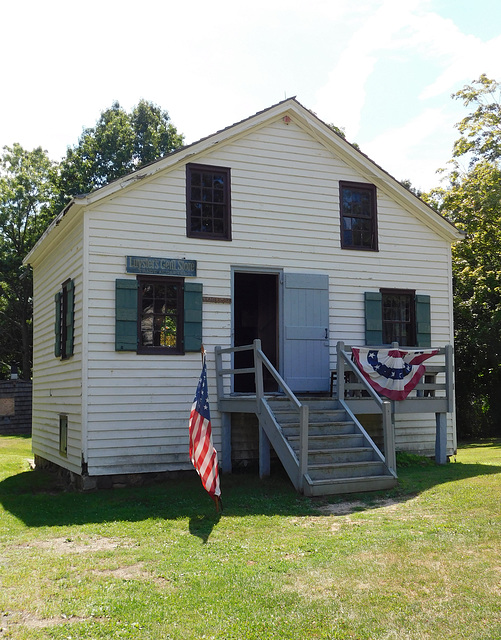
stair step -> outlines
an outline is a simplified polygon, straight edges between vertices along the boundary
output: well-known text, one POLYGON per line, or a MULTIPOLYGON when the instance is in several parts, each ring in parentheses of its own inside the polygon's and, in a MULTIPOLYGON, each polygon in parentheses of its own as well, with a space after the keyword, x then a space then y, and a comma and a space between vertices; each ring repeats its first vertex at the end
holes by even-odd
POLYGON ((308 460, 310 465, 331 463, 333 464, 371 462, 375 460, 375 454, 372 448, 368 447, 357 447, 351 448, 338 449, 334 448, 322 449, 310 449, 308 453, 308 460))
MULTIPOLYGON (((311 411, 317 410, 321 411, 326 410, 342 410, 338 401, 333 398, 328 397, 320 398, 308 398, 300 397, 299 400, 302 404, 307 405, 311 411)), ((268 403, 271 408, 278 411, 283 410, 293 411, 295 408, 288 398, 284 397, 282 398, 267 398, 268 403)))
POLYGON ((380 461, 365 461, 363 462, 322 463, 308 465, 308 473, 312 480, 329 479, 336 479, 343 478, 373 476, 385 475, 386 469, 384 464, 380 461))
MULTIPOLYGON (((355 433, 355 426, 353 422, 349 421, 339 421, 337 422, 328 422, 310 423, 309 425, 308 432, 309 436, 334 435, 355 433)), ((297 423, 283 423, 279 422, 281 425, 283 433, 290 436, 299 435, 300 425, 297 423)))
MULTIPOLYGON (((386 467, 379 455, 367 442, 364 436, 355 423, 335 399, 327 397, 317 398, 300 398, 300 402, 309 406, 308 443, 308 472, 305 477, 304 494, 314 496, 381 490, 395 486, 396 480, 386 467)), ((300 428, 298 411, 287 398, 274 398, 266 399, 283 434, 299 459, 300 428)))
MULTIPOLYGON (((330 449, 342 449, 363 447, 365 441, 361 433, 341 433, 339 434, 310 434, 308 440, 310 449, 319 449, 323 448, 330 449)), ((296 433, 292 435, 287 435, 287 439, 293 448, 297 448, 299 445, 299 434, 296 433)))
POLYGON ((354 477, 350 478, 330 479, 314 480, 307 476, 304 491, 305 495, 311 496, 340 495, 350 493, 354 493, 384 490, 393 488, 398 480, 391 475, 375 475, 377 476, 354 477))
MULTIPOLYGON (((330 410, 328 411, 319 411, 309 412, 308 420, 310 424, 318 423, 341 422, 345 419, 345 410, 330 410)), ((279 410, 273 409, 275 417, 280 424, 291 423, 299 423, 299 411, 279 410)))

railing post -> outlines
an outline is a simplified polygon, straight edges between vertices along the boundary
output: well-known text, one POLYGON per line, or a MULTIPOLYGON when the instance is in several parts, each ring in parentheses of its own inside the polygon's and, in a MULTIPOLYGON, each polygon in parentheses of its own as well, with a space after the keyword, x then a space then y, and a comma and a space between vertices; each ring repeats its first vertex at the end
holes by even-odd
POLYGON ((447 406, 448 413, 452 413, 454 410, 454 361, 453 346, 450 344, 445 345, 445 365, 447 406))
POLYGON ((447 463, 447 413, 436 413, 436 433, 435 456, 436 463, 442 465, 447 463))
POLYGON ((264 396, 264 388, 263 367, 262 360, 260 355, 261 347, 261 339, 255 339, 253 343, 255 376, 256 397, 257 409, 258 413, 262 412, 261 411, 261 400, 264 396))
POLYGON ((394 473, 396 473, 396 463, 395 442, 394 425, 390 401, 383 401, 382 406, 383 431, 384 437, 384 451, 386 466, 394 473))
POLYGON ((299 455, 299 472, 300 474, 299 483, 301 490, 304 488, 304 477, 308 471, 308 447, 309 415, 309 407, 303 403, 299 409, 300 415, 300 429, 299 448, 300 446, 299 455))
POLYGON ((221 416, 222 442, 221 469, 225 473, 231 473, 232 469, 231 442, 231 414, 222 411, 221 416))
POLYGON ((217 397, 219 401, 224 395, 224 383, 222 373, 222 360, 221 347, 216 345, 215 350, 215 359, 216 379, 216 383, 217 397))
POLYGON ((345 347, 344 342, 338 341, 336 346, 337 360, 337 399, 344 399, 345 393, 345 375, 344 356, 343 352, 345 347))
POLYGON ((270 447, 270 442, 261 422, 262 404, 264 397, 264 388, 263 365, 261 354, 261 339, 255 339, 253 343, 255 377, 256 397, 256 407, 259 423, 259 472, 260 478, 270 475, 271 462, 270 447))

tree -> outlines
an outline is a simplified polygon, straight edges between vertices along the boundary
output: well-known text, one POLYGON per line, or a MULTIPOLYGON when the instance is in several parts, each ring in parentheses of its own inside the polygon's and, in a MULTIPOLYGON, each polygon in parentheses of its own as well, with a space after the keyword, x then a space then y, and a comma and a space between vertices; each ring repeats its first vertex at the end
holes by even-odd
POLYGON ((463 100, 465 106, 476 105, 476 109, 456 125, 461 133, 453 148, 452 170, 448 177, 448 186, 431 193, 427 198, 465 234, 465 239, 452 248, 455 331, 456 390, 458 433, 462 438, 501 433, 501 297, 501 107, 499 97, 500 84, 482 75, 478 80, 454 94, 453 98, 463 100), (467 169, 462 169, 460 161, 467 158, 467 169))
POLYGON ((482 160, 497 163, 501 155, 501 84, 489 78, 482 74, 479 79, 466 86, 451 97, 462 100, 465 106, 476 105, 476 109, 456 125, 461 135, 454 144, 453 151, 453 157, 458 158, 466 155, 470 156, 470 166, 474 166, 478 161, 482 160))
POLYGON ((60 211, 70 197, 89 192, 123 176, 163 156, 180 147, 183 143, 183 137, 170 122, 168 112, 148 101, 141 100, 129 115, 116 101, 109 109, 102 112, 95 126, 84 130, 77 145, 72 148, 68 147, 66 156, 61 163, 58 187, 59 196, 56 206, 60 211))
POLYGON ((17 144, 4 148, 0 161, 0 377, 6 377, 12 364, 19 366, 22 377, 29 378, 31 374, 32 329, 32 279, 30 270, 22 266, 22 261, 44 231, 53 217, 62 210, 70 197, 91 191, 169 153, 182 145, 183 139, 170 122, 168 113, 150 102, 141 100, 129 115, 116 102, 108 109, 102 112, 95 126, 84 130, 76 146, 67 150, 66 156, 59 166, 52 162, 40 147, 29 152, 17 144))
POLYGON ((1 355, 0 368, 0 376, 5 377, 12 365, 18 365, 22 377, 29 378, 31 374, 32 333, 31 329, 32 309, 32 280, 30 270, 22 265, 23 259, 44 231, 51 219, 51 205, 54 195, 55 166, 40 147, 28 152, 17 143, 11 147, 5 146, 0 161, 0 351, 1 355))

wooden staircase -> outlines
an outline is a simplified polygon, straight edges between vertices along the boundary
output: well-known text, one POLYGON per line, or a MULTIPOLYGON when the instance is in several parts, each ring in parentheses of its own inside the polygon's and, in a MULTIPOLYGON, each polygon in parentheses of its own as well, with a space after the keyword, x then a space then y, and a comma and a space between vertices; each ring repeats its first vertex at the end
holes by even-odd
MULTIPOLYGON (((382 490, 394 487, 397 481, 395 474, 391 472, 384 462, 384 458, 360 424, 346 413, 335 398, 301 398, 301 402, 309 407, 307 470, 301 482, 304 495, 317 496, 382 490)), ((287 397, 267 398, 266 403, 273 416, 275 425, 286 443, 285 447, 277 446, 277 436, 270 438, 280 458, 282 458, 281 452, 285 451, 286 456, 291 449, 299 465, 300 451, 300 427, 297 413, 287 397)), ((284 465, 295 485, 296 470, 290 461, 284 465)))

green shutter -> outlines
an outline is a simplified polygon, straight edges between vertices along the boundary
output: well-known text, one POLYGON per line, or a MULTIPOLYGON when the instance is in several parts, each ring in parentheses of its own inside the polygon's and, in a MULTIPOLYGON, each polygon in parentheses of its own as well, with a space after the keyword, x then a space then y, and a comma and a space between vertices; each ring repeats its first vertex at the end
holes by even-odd
POLYGON ((417 346, 422 347, 431 347, 431 311, 430 296, 421 294, 416 296, 416 308, 417 346))
POLYGON ((55 332, 55 338, 54 353, 55 357, 61 357, 61 306, 62 292, 55 293, 55 326, 54 324, 55 332))
POLYGON ((370 346, 375 345, 382 345, 383 341, 383 336, 382 332, 383 328, 382 321, 382 294, 379 292, 365 292, 365 337, 366 345, 370 346))
POLYGON ((65 351, 64 349, 65 357, 67 358, 73 355, 74 339, 74 281, 70 280, 65 286, 67 299, 65 322, 66 332, 65 351))
POLYGON ((200 351, 202 344, 202 295, 203 287, 201 283, 185 282, 184 287, 184 348, 185 352, 189 352, 200 351))
POLYGON ((137 326, 137 315, 138 311, 137 307, 138 289, 137 281, 132 279, 116 279, 116 286, 115 311, 115 350, 120 351, 136 351, 138 331, 137 326))

